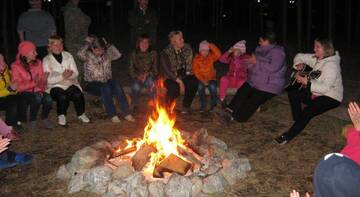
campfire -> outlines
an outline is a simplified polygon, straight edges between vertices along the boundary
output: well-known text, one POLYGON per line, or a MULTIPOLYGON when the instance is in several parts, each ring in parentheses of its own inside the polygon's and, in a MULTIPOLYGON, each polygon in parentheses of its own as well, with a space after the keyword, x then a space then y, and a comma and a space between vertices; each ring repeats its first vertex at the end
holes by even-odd
POLYGON ((111 142, 104 140, 78 150, 73 156, 70 162, 60 167, 57 173, 57 179, 69 181, 68 190, 70 194, 80 191, 93 192, 106 197, 119 196, 197 196, 206 196, 223 192, 227 186, 232 186, 241 179, 246 177, 246 174, 251 168, 248 158, 240 158, 237 151, 228 147, 226 143, 219 139, 208 134, 207 129, 203 128, 199 130, 186 132, 178 130, 175 126, 176 118, 173 112, 175 103, 169 106, 163 104, 164 93, 162 89, 163 85, 161 81, 156 85, 158 96, 151 104, 153 110, 146 123, 142 138, 126 139, 120 136, 122 140, 115 139, 111 142))
POLYGON ((188 147, 179 130, 175 128, 176 117, 174 115, 170 116, 176 104, 172 104, 169 108, 161 103, 161 95, 153 102, 154 109, 151 116, 149 117, 144 130, 144 134, 142 139, 137 138, 126 141, 127 146, 123 148, 117 148, 114 152, 110 161, 110 163, 117 163, 113 160, 126 160, 130 159, 135 170, 138 171, 143 171, 146 177, 160 178, 164 178, 164 173, 177 173, 181 175, 185 175, 188 172, 200 167, 201 156, 188 147))

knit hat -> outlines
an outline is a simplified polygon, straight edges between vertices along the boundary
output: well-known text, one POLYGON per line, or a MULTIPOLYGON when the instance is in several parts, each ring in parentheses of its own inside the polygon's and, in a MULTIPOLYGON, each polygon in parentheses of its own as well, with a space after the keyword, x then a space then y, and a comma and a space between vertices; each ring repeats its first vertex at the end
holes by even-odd
POLYGON ((32 50, 36 50, 36 46, 31 42, 27 41, 23 41, 19 44, 18 49, 18 55, 25 56, 29 54, 32 50))
POLYGON ((209 44, 209 42, 205 40, 204 39, 201 43, 200 41, 199 47, 199 51, 205 50, 209 50, 210 49, 209 44))
POLYGON ((246 51, 246 41, 244 40, 242 40, 238 42, 233 46, 234 49, 238 49, 243 53, 247 52, 246 51))
POLYGON ((343 155, 339 153, 333 153, 327 155, 324 160, 320 161, 315 170, 313 184, 314 182, 314 191, 316 197, 326 197, 330 196, 334 197, 353 196, 360 196, 360 167, 357 163, 343 155))

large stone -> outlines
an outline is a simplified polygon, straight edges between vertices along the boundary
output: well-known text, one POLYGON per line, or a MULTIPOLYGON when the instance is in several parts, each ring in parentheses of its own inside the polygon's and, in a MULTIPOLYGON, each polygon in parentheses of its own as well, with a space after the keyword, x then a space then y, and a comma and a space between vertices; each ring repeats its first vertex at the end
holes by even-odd
POLYGON ((203 187, 202 191, 207 194, 219 193, 224 191, 225 187, 227 184, 226 180, 224 178, 220 173, 217 173, 212 175, 208 177, 206 177, 203 181, 203 187))
POLYGON ((201 193, 203 185, 202 180, 201 178, 195 176, 191 178, 192 186, 191 196, 194 197, 200 196, 198 195, 201 193))
POLYGON ((187 177, 179 175, 175 173, 173 173, 170 178, 168 182, 165 187, 165 193, 167 196, 176 197, 188 197, 191 195, 192 189, 192 184, 191 180, 187 177))
POLYGON ((101 152, 102 152, 108 157, 112 155, 113 149, 111 143, 105 140, 102 140, 90 146, 91 147, 101 152))
POLYGON ((106 154, 100 151, 90 147, 86 147, 76 152, 73 156, 70 163, 66 166, 67 170, 73 175, 77 173, 78 172, 89 169, 97 165, 103 165, 106 159, 106 154))
POLYGON ((112 177, 112 169, 106 166, 98 166, 91 169, 87 172, 86 172, 84 176, 84 180, 89 187, 86 187, 86 190, 92 192, 94 192, 100 194, 105 194, 106 191, 109 183, 112 177))
POLYGON ((228 148, 226 143, 223 141, 213 136, 208 136, 207 139, 206 138, 208 144, 211 145, 215 145, 225 150, 228 148))
POLYGON ((241 158, 243 159, 234 159, 232 160, 224 159, 222 163, 223 169, 221 169, 221 173, 226 180, 230 185, 234 185, 239 179, 246 177, 246 172, 251 170, 251 166, 249 160, 245 158, 241 158))
POLYGON ((142 173, 138 172, 136 172, 134 173, 125 179, 125 180, 127 183, 126 187, 127 195, 131 197, 147 197, 149 194, 146 181, 145 182, 145 178, 142 173))
POLYGON ((234 150, 236 149, 229 148, 229 150, 228 148, 223 158, 224 159, 232 160, 235 159, 239 159, 238 151, 234 150))
POLYGON ((159 181, 155 181, 150 183, 149 182, 148 188, 149 192, 149 196, 152 197, 163 197, 165 196, 164 187, 165 189, 165 184, 163 182, 159 181))
POLYGON ((106 194, 105 193, 104 197, 126 197, 126 187, 127 183, 125 181, 119 180, 113 180, 108 184, 108 188, 106 194))
POLYGON ((134 169, 130 162, 122 162, 113 172, 112 177, 113 175, 113 179, 124 179, 128 177, 136 171, 134 169))
POLYGON ((69 172, 66 168, 65 165, 61 165, 57 172, 56 177, 57 179, 64 180, 69 180, 71 178, 71 174, 69 172))
POLYGON ((209 144, 209 150, 210 154, 217 157, 221 157, 221 158, 225 157, 226 152, 227 150, 222 147, 215 144, 211 144, 210 146, 209 144))
POLYGON ((73 176, 72 176, 70 181, 68 185, 68 193, 71 194, 78 192, 85 188, 88 185, 84 182, 83 177, 84 175, 81 173, 78 174, 73 176))

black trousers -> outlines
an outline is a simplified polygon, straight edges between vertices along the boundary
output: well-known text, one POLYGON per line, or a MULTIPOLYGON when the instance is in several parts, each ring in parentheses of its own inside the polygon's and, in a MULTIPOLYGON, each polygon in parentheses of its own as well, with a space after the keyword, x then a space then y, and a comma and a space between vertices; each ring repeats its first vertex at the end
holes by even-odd
POLYGON ((293 139, 297 135, 302 132, 302 131, 310 121, 312 118, 323 113, 340 105, 340 102, 334 99, 327 96, 319 96, 313 99, 311 97, 311 93, 306 89, 302 89, 300 90, 293 90, 288 92, 288 96, 290 103, 292 114, 293 119, 295 122, 287 132, 283 134, 289 140, 293 139), (301 105, 303 103, 307 105, 303 110, 301 105))
POLYGON ((6 113, 5 119, 5 123, 10 126, 15 126, 17 122, 18 104, 20 97, 17 95, 8 95, 10 96, 2 97, 0 99, 0 110, 4 110, 6 113))
POLYGON ((73 85, 71 86, 65 90, 61 88, 57 87, 51 89, 50 94, 52 98, 56 101, 57 105, 57 114, 60 115, 66 115, 68 107, 69 107, 70 101, 73 101, 77 115, 78 116, 82 115, 85 111, 85 101, 84 96, 82 92, 77 86, 73 85))
POLYGON ((20 99, 20 102, 18 102, 18 121, 25 122, 27 121, 27 115, 29 105, 30 107, 30 121, 36 121, 37 117, 37 114, 40 109, 41 105, 42 106, 42 110, 41 117, 42 120, 48 118, 48 116, 51 110, 52 106, 52 99, 50 95, 45 92, 23 92, 19 94, 20 99))
MULTIPOLYGON (((186 75, 182 80, 184 84, 185 88, 185 93, 183 101, 183 107, 189 108, 191 105, 198 89, 198 81, 194 75, 186 75)), ((174 101, 180 94, 180 89, 179 85, 176 81, 171 79, 166 79, 168 80, 165 80, 164 84, 167 90, 167 103, 170 103, 174 101)))
POLYGON ((275 96, 275 94, 270 93, 259 90, 251 86, 246 82, 237 90, 237 91, 235 95, 228 106, 232 111, 232 115, 234 119, 235 120, 239 122, 246 122, 255 112, 260 105, 264 103, 268 100, 275 96))

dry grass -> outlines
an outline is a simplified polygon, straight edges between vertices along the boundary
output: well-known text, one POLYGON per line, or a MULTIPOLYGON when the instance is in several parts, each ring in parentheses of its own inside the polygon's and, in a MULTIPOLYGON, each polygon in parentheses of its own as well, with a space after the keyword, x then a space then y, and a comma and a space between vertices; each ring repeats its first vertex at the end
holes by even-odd
MULTIPOLYGON (((197 113, 185 116, 177 116, 177 127, 182 130, 193 131, 205 126, 211 134, 225 141, 232 148, 238 150, 240 154, 249 158, 252 165, 252 169, 247 178, 238 183, 235 187, 226 191, 223 196, 288 196, 289 191, 293 189, 303 191, 312 191, 312 176, 315 165, 324 154, 340 150, 344 143, 340 135, 341 128, 345 122, 324 115, 316 118, 310 123, 303 133, 289 144, 284 146, 278 146, 271 140, 289 127, 291 123, 290 108, 286 105, 273 100, 264 105, 265 110, 257 114, 248 122, 243 124, 235 123, 226 126, 220 122, 211 114, 201 115, 197 113)), ((73 112, 69 112, 68 118, 71 124, 69 128, 57 128, 51 131, 41 130, 34 132, 22 133, 23 140, 12 144, 11 149, 21 152, 28 152, 34 155, 35 159, 31 165, 13 168, 0 171, 0 196, 69 196, 66 191, 67 184, 55 179, 55 173, 59 166, 68 162, 76 151, 101 139, 115 139, 121 137, 128 137, 141 136, 146 119, 146 112, 137 116, 138 122, 134 124, 123 121, 121 125, 113 124, 103 116, 101 105, 90 103, 87 109, 93 121, 91 124, 81 124, 72 116, 73 112)), ((96 195, 84 192, 80 192, 72 196, 96 196, 96 195)), ((55 119, 55 113, 51 117, 55 119)), ((199 106, 196 101, 195 106, 199 106)))

